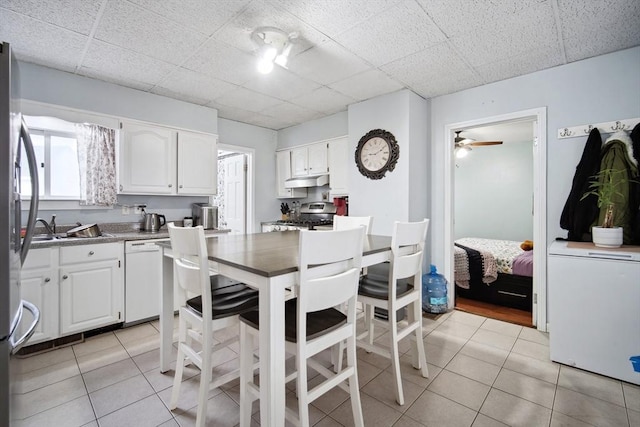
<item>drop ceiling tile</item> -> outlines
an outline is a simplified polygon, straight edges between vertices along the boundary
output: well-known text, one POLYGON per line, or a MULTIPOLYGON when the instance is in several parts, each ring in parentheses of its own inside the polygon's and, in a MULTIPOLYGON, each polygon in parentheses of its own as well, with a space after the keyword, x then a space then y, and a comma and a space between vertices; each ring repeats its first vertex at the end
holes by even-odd
POLYGON ((405 57, 385 65, 380 68, 390 76, 411 86, 419 85, 426 80, 430 80, 444 74, 449 74, 453 72, 459 72, 462 70, 471 71, 456 52, 448 43, 442 43, 419 52, 405 57))
POLYGON ((332 37, 337 35, 383 11, 398 2, 400 0, 350 0, 349 2, 330 0, 277 0, 277 3, 281 5, 291 13, 315 28, 332 37))
POLYGON ((175 66, 157 59, 97 40, 93 40, 86 51, 82 65, 83 69, 82 73, 88 74, 89 72, 93 76, 99 75, 122 82, 129 82, 153 86, 169 73, 175 66))
POLYGON ((294 73, 298 75, 309 79, 321 84, 328 84, 362 72, 370 68, 364 61, 332 40, 327 41, 304 52, 289 61, 288 68, 294 73))
POLYGON ((262 115, 258 114, 252 118, 250 123, 256 126, 259 126, 275 130, 279 130, 301 123, 292 119, 277 117, 276 118, 262 115))
POLYGON ((241 87, 226 93, 220 97, 215 99, 215 103, 246 110, 253 112, 258 112, 272 106, 282 103, 281 100, 241 87))
POLYGON ((218 112, 218 117, 224 118, 229 120, 233 120, 246 123, 251 123, 253 117, 260 114, 253 112, 247 111, 246 109, 242 109, 228 106, 220 104, 213 102, 207 104, 208 107, 216 109, 218 112))
POLYGON ((257 73, 256 62, 256 57, 215 39, 210 39, 190 58, 183 65, 183 67, 227 81, 236 84, 240 85, 255 77, 257 73))
POLYGON ((144 8, 152 11, 179 24, 209 36, 222 27, 222 25, 242 10, 251 0, 191 0, 187 1, 181 0, 164 0, 160 2, 156 0, 129 0, 144 8))
POLYGON ((318 112, 304 107, 287 102, 283 102, 260 111, 261 115, 269 116, 282 119, 284 121, 288 121, 300 123, 315 119, 321 116, 318 112))
POLYGON ((179 25, 165 18, 127 2, 108 2, 94 38, 177 65, 178 65, 191 55, 206 39, 204 35, 179 25))
POLYGON ((301 78, 286 70, 276 65, 273 71, 266 75, 256 72, 255 77, 243 85, 248 89, 274 97, 283 100, 289 100, 320 87, 317 83, 301 78))
POLYGON ((287 33, 299 32, 298 39, 292 50, 290 58, 311 47, 319 44, 327 40, 326 36, 276 5, 267 3, 263 0, 254 1, 239 15, 226 24, 214 37, 250 54, 256 50, 256 46, 251 40, 251 34, 257 27, 270 26, 278 28, 287 33))
POLYGON ((410 89, 419 95, 427 99, 433 97, 455 92, 482 85, 484 83, 479 76, 467 68, 452 69, 449 73, 437 75, 418 83, 409 86, 410 89))
POLYGON ((402 84, 391 78, 386 74, 376 69, 373 69, 337 82, 330 84, 329 87, 359 101, 365 100, 377 96, 397 91, 403 88, 402 84))
POLYGON ((99 12, 103 0, 58 0, 54 1, 32 0, 0 0, 0 8, 4 7, 17 13, 24 14, 35 19, 77 32, 84 35, 89 35, 99 12))
POLYGON ((462 56, 473 66, 477 66, 496 62, 507 57, 515 56, 542 48, 550 49, 555 46, 559 46, 559 42, 552 8, 545 4, 541 4, 536 7, 531 7, 526 14, 515 14, 509 19, 497 26, 473 33, 466 33, 450 38, 451 42, 462 56))
POLYGON ((186 100, 180 96, 185 96, 195 100, 199 100, 197 104, 204 105, 221 96, 238 88, 236 85, 202 74, 182 68, 176 68, 173 72, 160 82, 157 87, 151 91, 155 93, 186 100))
POLYGON ((463 34, 478 34, 482 32, 492 32, 498 30, 512 19, 526 15, 531 9, 541 5, 549 9, 553 6, 546 0, 501 0, 490 4, 485 0, 417 0, 426 12, 448 37, 463 34))
POLYGON ((18 60, 35 63, 64 71, 74 72, 82 55, 85 46, 89 39, 83 35, 15 13, 6 9, 0 9, 0 40, 10 43, 13 51, 18 60))
POLYGON ((559 1, 559 14, 567 59, 571 62, 606 53, 624 49, 640 44, 640 2, 633 0, 626 0, 622 1, 603 1, 597 2, 559 1), (589 44, 583 41, 589 39, 589 44), (622 27, 626 31, 621 31, 622 27))
POLYGON ((497 62, 476 67, 475 69, 485 82, 493 82, 519 76, 563 64, 564 60, 559 47, 550 47, 552 48, 541 49, 533 51, 517 56, 509 57, 497 62))
POLYGON ((337 36, 335 40, 353 52, 358 52, 358 55, 376 66, 382 65, 424 49, 445 40, 445 36, 433 23, 418 4, 414 2, 401 2, 387 10, 382 14, 376 16, 337 36))
POLYGON ((316 111, 329 115, 337 112, 346 110, 346 106, 355 102, 356 100, 327 87, 321 87, 321 88, 291 100, 291 103, 316 111))

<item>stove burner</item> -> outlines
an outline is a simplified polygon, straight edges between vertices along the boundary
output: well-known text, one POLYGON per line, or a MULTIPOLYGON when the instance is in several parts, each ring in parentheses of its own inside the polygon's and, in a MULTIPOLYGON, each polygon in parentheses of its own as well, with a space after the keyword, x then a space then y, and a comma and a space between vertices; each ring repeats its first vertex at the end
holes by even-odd
POLYGON ((302 228, 307 228, 312 230, 317 226, 330 226, 334 223, 332 219, 300 219, 298 220, 278 220, 274 223, 280 225, 290 226, 294 226, 302 228))

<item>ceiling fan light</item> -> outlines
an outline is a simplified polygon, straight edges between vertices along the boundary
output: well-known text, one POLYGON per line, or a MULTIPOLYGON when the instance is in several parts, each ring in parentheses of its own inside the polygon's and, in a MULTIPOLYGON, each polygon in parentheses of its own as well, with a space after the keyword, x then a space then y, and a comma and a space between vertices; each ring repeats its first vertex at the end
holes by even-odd
POLYGON ((471 148, 469 147, 461 146, 456 149, 455 157, 459 159, 467 156, 471 150, 471 148))
POLYGON ((271 46, 264 46, 262 52, 260 56, 263 60, 273 61, 276 57, 278 55, 278 51, 275 47, 271 46))

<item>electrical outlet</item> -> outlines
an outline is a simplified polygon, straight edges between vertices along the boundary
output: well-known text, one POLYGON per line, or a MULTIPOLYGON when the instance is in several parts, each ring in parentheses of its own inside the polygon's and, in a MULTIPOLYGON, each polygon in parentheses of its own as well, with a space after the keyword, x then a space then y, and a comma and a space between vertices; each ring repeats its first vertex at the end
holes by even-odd
POLYGON ((144 208, 146 208, 146 205, 142 204, 143 205, 134 205, 135 209, 135 214, 143 214, 144 212, 144 208))
POLYGON ((129 215, 130 213, 130 207, 126 205, 123 205, 122 208, 122 215, 129 215))

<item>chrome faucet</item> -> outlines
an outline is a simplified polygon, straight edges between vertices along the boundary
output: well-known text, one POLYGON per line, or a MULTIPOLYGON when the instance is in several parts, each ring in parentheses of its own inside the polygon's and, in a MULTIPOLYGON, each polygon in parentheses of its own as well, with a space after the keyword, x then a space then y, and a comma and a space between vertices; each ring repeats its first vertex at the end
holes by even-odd
POLYGON ((52 226, 53 224, 53 229, 52 227, 47 221, 41 218, 36 218, 36 223, 41 222, 49 235, 54 235, 55 233, 55 214, 51 221, 52 226))

